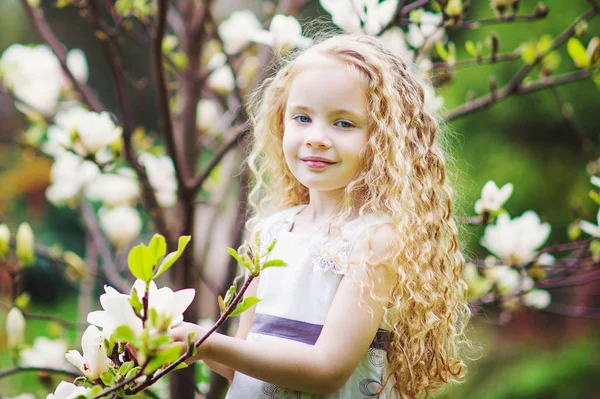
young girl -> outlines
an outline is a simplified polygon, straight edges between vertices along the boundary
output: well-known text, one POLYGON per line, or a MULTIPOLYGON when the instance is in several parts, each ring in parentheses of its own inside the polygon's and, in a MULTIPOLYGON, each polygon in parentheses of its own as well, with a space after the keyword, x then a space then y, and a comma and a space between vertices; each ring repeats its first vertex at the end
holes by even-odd
MULTIPOLYGON (((456 225, 451 213, 452 192, 446 180, 444 156, 435 139, 438 124, 424 106, 424 88, 407 62, 387 51, 376 38, 365 36, 338 36, 318 43, 285 65, 275 76, 265 83, 254 114, 254 143, 248 162, 256 180, 251 196, 259 229, 264 246, 278 239, 270 258, 286 260, 287 267, 265 269, 246 292, 262 299, 260 303, 242 315, 236 338, 214 333, 199 349, 198 358, 231 381, 227 399, 310 398, 419 398, 450 381, 464 377, 465 365, 459 358, 459 346, 468 343, 463 331, 470 315, 466 302, 466 284, 460 279, 464 260, 459 250, 456 225), (266 207, 281 210, 267 217, 262 216, 266 207)), ((206 331, 191 323, 183 323, 173 329, 173 335, 182 342, 190 330, 201 336, 206 331)))

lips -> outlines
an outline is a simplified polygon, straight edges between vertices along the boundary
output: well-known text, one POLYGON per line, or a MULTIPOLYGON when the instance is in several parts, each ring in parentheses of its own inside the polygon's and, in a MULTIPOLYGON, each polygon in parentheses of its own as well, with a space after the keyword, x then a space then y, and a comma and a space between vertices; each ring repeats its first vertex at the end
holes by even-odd
POLYGON ((336 163, 326 158, 320 157, 304 157, 300 160, 307 162, 311 161, 314 162, 318 162, 330 164, 332 164, 336 163))
POLYGON ((305 157, 300 159, 306 164, 308 168, 316 170, 321 169, 323 169, 336 163, 326 158, 320 157, 305 157))

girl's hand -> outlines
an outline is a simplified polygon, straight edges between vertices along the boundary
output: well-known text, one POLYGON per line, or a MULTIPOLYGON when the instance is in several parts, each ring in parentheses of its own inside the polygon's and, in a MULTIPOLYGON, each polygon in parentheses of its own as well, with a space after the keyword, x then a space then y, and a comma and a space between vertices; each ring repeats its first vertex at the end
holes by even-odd
MULTIPOLYGON (((182 349, 182 353, 188 350, 188 346, 187 341, 187 337, 189 333, 194 332, 195 334, 193 339, 196 341, 201 338, 206 334, 207 330, 193 323, 186 322, 182 322, 172 327, 169 331, 169 335, 174 338, 175 341, 174 344, 179 345, 182 349)), ((186 363, 190 363, 202 359, 202 354, 201 350, 204 345, 206 345, 206 340, 198 349, 197 354, 193 357, 186 360, 186 363)))

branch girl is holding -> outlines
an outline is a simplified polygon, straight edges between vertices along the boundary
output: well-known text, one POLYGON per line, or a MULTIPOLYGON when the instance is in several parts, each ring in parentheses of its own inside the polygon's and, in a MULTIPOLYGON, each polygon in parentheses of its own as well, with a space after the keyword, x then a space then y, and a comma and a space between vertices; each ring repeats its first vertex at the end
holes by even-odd
MULTIPOLYGON (((242 314, 236 338, 214 333, 201 347, 196 357, 233 382, 226 397, 230 399, 307 398, 419 398, 450 381, 459 381, 465 374, 465 365, 460 359, 462 345, 470 345, 463 332, 471 314, 466 302, 467 287, 461 278, 464 259, 460 251, 456 224, 451 213, 452 193, 447 181, 444 155, 435 138, 439 123, 425 108, 424 87, 411 66, 371 36, 340 36, 324 40, 297 56, 266 82, 255 105, 253 147, 248 163, 256 181, 250 196, 255 213, 250 223, 257 221, 263 244, 278 239, 270 257, 287 261, 287 267, 265 269, 246 292, 262 299, 258 305, 242 314), (266 209, 278 210, 265 218, 266 209)), ((206 331, 191 323, 183 323, 173 329, 173 335, 183 342, 189 330, 202 337, 206 331)))

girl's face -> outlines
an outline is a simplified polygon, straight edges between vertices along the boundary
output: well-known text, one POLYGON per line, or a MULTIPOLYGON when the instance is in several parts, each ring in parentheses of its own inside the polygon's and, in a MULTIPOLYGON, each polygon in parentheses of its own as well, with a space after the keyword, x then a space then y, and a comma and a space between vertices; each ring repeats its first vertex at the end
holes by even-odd
POLYGON ((368 140, 367 122, 368 118, 365 82, 358 74, 339 61, 327 60, 303 67, 293 80, 289 89, 284 120, 283 152, 289 169, 299 182, 308 188, 323 191, 339 190, 345 187, 356 178, 360 170, 359 155, 368 140))

